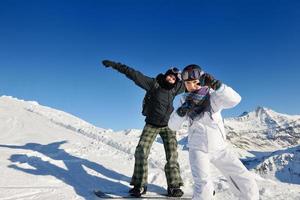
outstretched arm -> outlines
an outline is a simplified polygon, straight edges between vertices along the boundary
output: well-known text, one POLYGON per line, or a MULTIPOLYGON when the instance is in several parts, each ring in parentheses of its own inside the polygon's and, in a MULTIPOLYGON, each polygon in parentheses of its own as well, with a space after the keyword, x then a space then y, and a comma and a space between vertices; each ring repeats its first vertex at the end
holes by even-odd
POLYGON ((111 67, 114 69, 127 76, 127 77, 135 82, 135 84, 144 89, 147 91, 151 89, 156 79, 146 76, 140 72, 134 69, 123 64, 108 60, 105 60, 101 63, 106 67, 111 67))

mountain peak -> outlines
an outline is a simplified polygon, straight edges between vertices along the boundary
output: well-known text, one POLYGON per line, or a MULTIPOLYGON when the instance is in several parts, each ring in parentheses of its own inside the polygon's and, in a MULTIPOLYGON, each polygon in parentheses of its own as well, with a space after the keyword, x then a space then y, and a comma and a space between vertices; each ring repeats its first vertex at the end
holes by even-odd
POLYGON ((238 116, 238 117, 242 117, 248 115, 250 113, 248 111, 244 111, 243 113, 238 116))
POLYGON ((255 110, 256 113, 262 112, 266 112, 270 110, 272 110, 266 107, 258 106, 257 107, 255 110))
POLYGON ((280 113, 277 113, 270 109, 265 107, 258 106, 255 110, 255 115, 256 117, 265 118, 269 118, 271 119, 277 116, 280 113))

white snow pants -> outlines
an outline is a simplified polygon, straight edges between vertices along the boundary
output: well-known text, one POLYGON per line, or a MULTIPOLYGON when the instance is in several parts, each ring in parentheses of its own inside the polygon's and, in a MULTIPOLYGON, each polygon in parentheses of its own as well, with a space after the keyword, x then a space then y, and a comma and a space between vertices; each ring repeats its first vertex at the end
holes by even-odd
POLYGON ((193 149, 189 149, 189 157, 191 169, 194 181, 193 200, 209 200, 213 199, 213 192, 214 190, 212 181, 210 175, 210 164, 213 164, 216 168, 220 170, 227 179, 229 183, 231 189, 234 194, 238 196, 240 200, 259 200, 259 192, 258 187, 253 177, 252 179, 250 173, 233 152, 227 149, 222 150, 214 153, 213 154, 193 149))

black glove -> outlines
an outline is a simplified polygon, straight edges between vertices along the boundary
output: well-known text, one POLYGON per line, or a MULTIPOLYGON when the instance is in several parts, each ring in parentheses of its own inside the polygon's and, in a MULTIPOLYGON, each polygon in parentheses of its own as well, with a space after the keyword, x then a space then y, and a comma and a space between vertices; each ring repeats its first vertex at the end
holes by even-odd
POLYGON ((203 110, 201 106, 197 106, 195 107, 189 111, 187 115, 193 120, 195 117, 196 119, 196 115, 197 117, 202 111, 203 110))
POLYGON ((200 105, 197 105, 192 108, 187 114, 192 120, 196 118, 198 116, 203 112, 209 109, 210 107, 210 101, 209 99, 205 99, 200 105))
POLYGON ((222 83, 220 83, 222 82, 216 79, 211 75, 207 73, 206 73, 204 74, 200 77, 200 84, 203 86, 207 86, 213 89, 214 90, 215 90, 219 89, 222 83))
POLYGON ((123 64, 112 61, 108 60, 103 60, 102 63, 105 67, 110 67, 115 68, 122 65, 123 64))
POLYGON ((193 108, 194 104, 192 101, 185 101, 176 111, 179 116, 182 117, 184 116, 193 108))

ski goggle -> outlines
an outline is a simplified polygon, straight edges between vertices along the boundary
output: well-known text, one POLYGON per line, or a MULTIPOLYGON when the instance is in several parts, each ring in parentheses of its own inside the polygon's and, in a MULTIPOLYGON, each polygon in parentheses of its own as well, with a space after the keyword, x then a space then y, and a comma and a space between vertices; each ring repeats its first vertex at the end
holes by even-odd
POLYGON ((200 78, 204 73, 204 72, 198 69, 189 69, 191 70, 186 70, 182 72, 181 77, 183 81, 193 80, 200 79, 200 78))
POLYGON ((180 74, 181 72, 178 68, 174 67, 169 70, 173 71, 171 72, 175 74, 180 74))
POLYGON ((166 75, 170 75, 171 74, 175 76, 175 78, 181 80, 181 72, 178 68, 174 67, 169 69, 168 69, 166 73, 164 74, 166 75))

